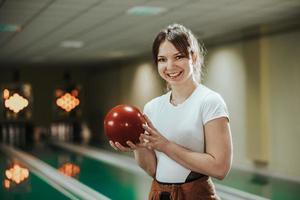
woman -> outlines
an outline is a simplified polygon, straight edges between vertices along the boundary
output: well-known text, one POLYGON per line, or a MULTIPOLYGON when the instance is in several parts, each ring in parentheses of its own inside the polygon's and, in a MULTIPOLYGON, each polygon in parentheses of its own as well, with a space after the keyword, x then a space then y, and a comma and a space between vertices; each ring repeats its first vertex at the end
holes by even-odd
POLYGON ((230 170, 232 158, 232 147, 231 136, 228 113, 225 102, 219 94, 209 89, 200 83, 201 69, 204 57, 203 53, 203 49, 199 47, 197 40, 190 30, 179 24, 174 24, 159 32, 154 41, 152 50, 154 61, 158 68, 158 73, 166 82, 170 91, 163 95, 152 100, 145 105, 144 110, 147 125, 144 125, 145 133, 141 134, 139 144, 134 144, 130 141, 126 142, 131 148, 122 147, 118 142, 114 143, 110 140, 110 144, 114 149, 124 151, 134 151, 135 158, 140 167, 144 169, 148 174, 154 178, 149 196, 149 199, 181 199, 189 200, 200 199, 219 199, 215 192, 213 184, 209 176, 222 180, 230 170))

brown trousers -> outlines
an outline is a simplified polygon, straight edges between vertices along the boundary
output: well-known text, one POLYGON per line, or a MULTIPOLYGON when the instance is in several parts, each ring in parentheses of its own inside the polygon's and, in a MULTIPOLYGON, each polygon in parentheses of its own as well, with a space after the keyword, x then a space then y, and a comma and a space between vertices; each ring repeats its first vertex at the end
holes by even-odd
POLYGON ((180 184, 172 184, 168 185, 159 183, 155 180, 153 180, 149 196, 149 200, 160 200, 161 193, 164 192, 168 192, 170 195, 170 199, 173 200, 220 200, 220 199, 216 194, 214 186, 211 180, 208 176, 204 176, 194 181, 186 183, 180 184))

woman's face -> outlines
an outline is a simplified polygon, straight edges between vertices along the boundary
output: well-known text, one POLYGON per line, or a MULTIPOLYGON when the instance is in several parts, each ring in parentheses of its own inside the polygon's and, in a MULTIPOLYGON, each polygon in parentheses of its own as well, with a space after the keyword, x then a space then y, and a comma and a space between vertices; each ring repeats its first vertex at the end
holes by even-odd
POLYGON ((186 56, 182 53, 178 51, 172 43, 166 40, 162 43, 161 44, 159 48, 157 61, 158 65, 158 71, 160 76, 172 86, 175 86, 183 84, 188 80, 193 80, 193 66, 192 59, 190 55, 188 57, 186 56))

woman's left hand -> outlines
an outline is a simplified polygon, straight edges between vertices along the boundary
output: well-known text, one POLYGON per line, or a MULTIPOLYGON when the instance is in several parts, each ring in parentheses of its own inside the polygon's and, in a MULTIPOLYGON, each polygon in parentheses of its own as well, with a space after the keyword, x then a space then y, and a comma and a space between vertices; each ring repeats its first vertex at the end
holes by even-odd
POLYGON ((147 123, 147 125, 144 124, 143 127, 145 129, 145 133, 143 134, 141 134, 141 138, 145 141, 144 145, 146 145, 148 149, 154 149, 162 152, 164 148, 170 141, 169 141, 163 136, 159 133, 159 132, 153 125, 149 118, 144 114, 145 115, 143 115, 147 123))

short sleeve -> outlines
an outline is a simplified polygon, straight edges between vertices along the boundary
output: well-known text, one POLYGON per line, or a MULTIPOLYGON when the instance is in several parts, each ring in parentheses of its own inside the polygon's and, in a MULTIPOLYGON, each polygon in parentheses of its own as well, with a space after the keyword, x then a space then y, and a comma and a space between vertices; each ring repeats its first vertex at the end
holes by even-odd
POLYGON ((206 98, 205 98, 202 110, 202 120, 204 125, 208 122, 214 119, 225 117, 229 120, 229 116, 227 107, 225 102, 222 97, 218 94, 217 93, 213 93, 206 96, 206 98))
POLYGON ((153 110, 154 110, 153 100, 152 100, 148 102, 147 102, 144 107, 143 111, 144 115, 145 113, 148 118, 149 116, 149 119, 152 119, 153 110))
POLYGON ((150 114, 150 110, 152 110, 148 107, 150 107, 149 102, 145 104, 143 111, 143 113, 147 115, 148 117, 150 114))

